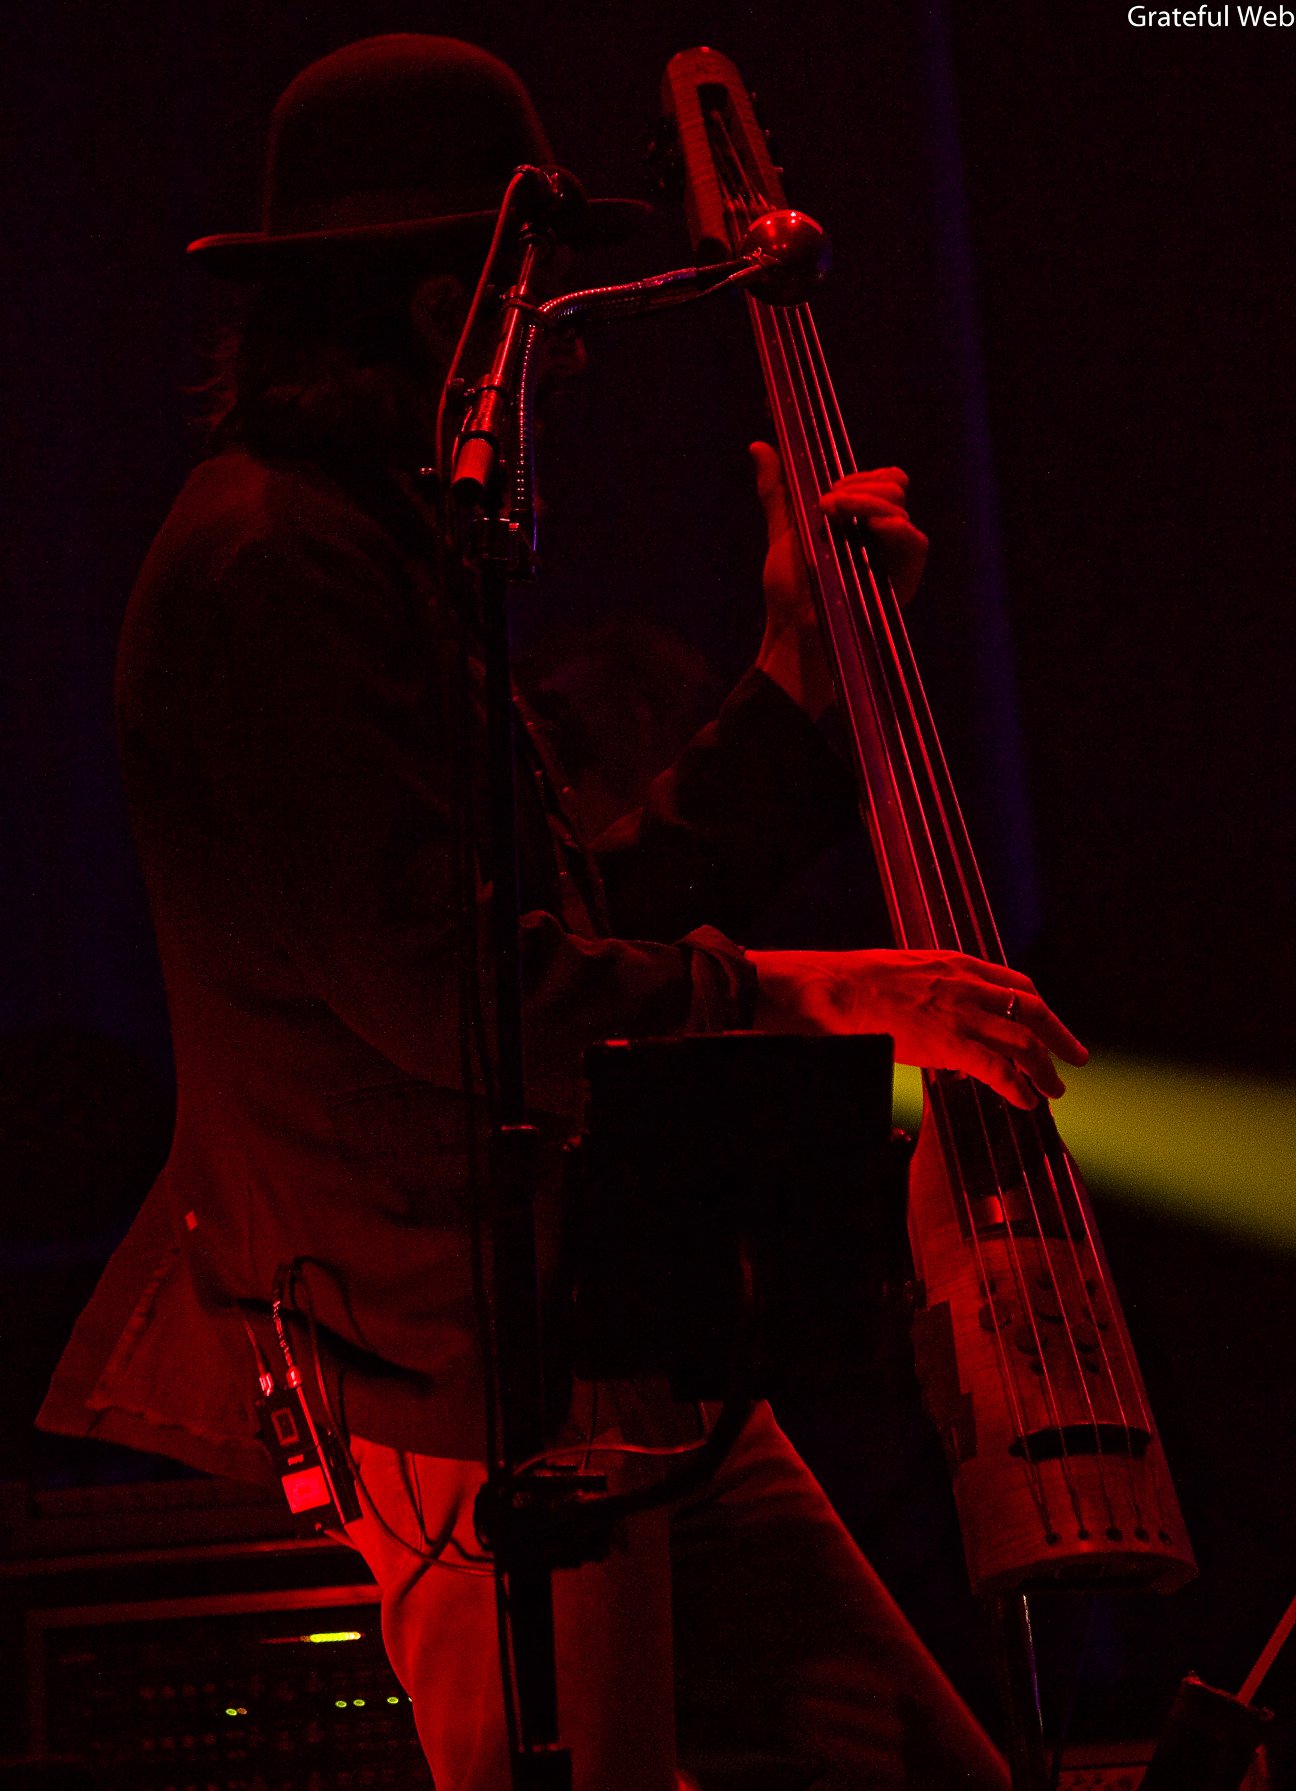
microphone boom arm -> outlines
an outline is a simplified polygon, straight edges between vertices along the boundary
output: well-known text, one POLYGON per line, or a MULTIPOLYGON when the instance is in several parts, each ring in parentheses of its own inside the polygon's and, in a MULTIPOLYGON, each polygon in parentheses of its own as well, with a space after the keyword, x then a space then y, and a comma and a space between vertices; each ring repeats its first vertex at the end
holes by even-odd
MULTIPOLYGON (((673 270, 623 284, 576 290, 534 306, 526 295, 526 277, 502 300, 506 315, 492 369, 478 387, 455 447, 450 488, 459 505, 484 507, 499 471, 510 384, 516 382, 518 454, 512 517, 516 521, 529 517, 533 428, 535 349, 540 334, 579 323, 608 321, 674 307, 732 287, 743 287, 768 303, 782 305, 802 303, 830 267, 830 244, 821 227, 803 213, 778 209, 758 218, 740 245, 740 255, 729 260, 673 270)), ((529 276, 535 265, 530 248, 524 266, 529 276)), ((523 523, 534 549, 533 526, 523 523)))

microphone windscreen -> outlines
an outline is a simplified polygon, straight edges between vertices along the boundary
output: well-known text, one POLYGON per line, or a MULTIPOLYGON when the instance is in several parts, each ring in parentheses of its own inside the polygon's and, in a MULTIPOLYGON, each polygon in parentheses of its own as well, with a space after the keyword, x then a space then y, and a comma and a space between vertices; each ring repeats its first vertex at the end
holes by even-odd
POLYGON ((570 170, 553 165, 526 169, 515 198, 515 213, 520 220, 549 228, 560 241, 568 241, 581 231, 590 203, 584 186, 570 170))

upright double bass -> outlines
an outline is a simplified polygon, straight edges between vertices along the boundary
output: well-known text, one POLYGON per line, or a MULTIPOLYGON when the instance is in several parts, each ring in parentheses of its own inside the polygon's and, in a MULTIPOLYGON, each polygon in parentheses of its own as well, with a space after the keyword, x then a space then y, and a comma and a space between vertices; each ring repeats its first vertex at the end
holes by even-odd
MULTIPOLYGON (((946 1445, 973 1591, 1013 1595, 1044 1586, 1174 1588, 1195 1572, 1191 1548, 1083 1182, 1044 1102, 1030 1112, 1014 1108, 980 1082, 942 1070, 924 1071, 924 1117, 912 1166, 909 1226, 916 1275, 915 1354, 926 1403, 946 1445)), ((775 430, 897 946, 961 951, 1003 965, 1004 954, 896 598, 880 568, 870 560, 866 528, 825 519, 819 495, 856 465, 809 304, 778 292, 776 277, 747 302, 775 430)), ((814 227, 792 215, 742 79, 730 60, 701 48, 673 58, 662 91, 683 171, 688 221, 698 262, 725 262, 769 244, 812 243, 814 227)))

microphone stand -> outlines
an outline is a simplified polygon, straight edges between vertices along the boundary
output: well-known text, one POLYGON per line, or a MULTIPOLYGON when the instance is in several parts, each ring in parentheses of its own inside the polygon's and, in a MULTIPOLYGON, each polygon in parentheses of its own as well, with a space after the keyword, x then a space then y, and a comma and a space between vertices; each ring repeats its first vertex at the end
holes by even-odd
MULTIPOLYGON (((505 302, 494 358, 456 445, 450 487, 459 507, 464 558, 476 571, 484 661, 491 939, 496 999, 495 1073, 497 1104, 489 1155, 492 1362, 498 1423, 486 1480, 492 1502, 506 1509, 514 1497, 515 1466, 537 1455, 543 1444, 545 1404, 534 1214, 538 1134, 526 1121, 515 771, 516 710, 512 701, 506 600, 509 582, 530 573, 533 521, 516 515, 516 492, 506 491, 503 472, 529 328, 526 316, 553 238, 527 228, 518 277, 505 302)), ((506 1709, 509 1713, 512 1781, 515 1791, 568 1791, 571 1781, 570 1755, 559 1747, 551 1574, 545 1561, 525 1558, 501 1533, 496 1540, 494 1560, 506 1709)))
POLYGON ((489 1153, 490 1234, 488 1305, 494 1321, 488 1363, 499 1420, 476 1516, 479 1533, 493 1552, 514 1791, 571 1791, 571 1752, 559 1744, 551 1572, 605 1558, 613 1524, 628 1513, 674 1498, 706 1478, 731 1446, 749 1408, 743 1397, 726 1400, 708 1441, 650 1488, 604 1498, 606 1477, 526 1471, 544 1453, 545 1412, 535 1218, 539 1135, 526 1119, 515 761, 516 713, 512 698, 507 610, 508 584, 534 570, 533 410, 539 345, 544 331, 583 320, 628 316, 674 305, 732 286, 787 280, 778 249, 765 243, 734 261, 677 270, 625 285, 576 291, 537 305, 534 298, 555 238, 542 221, 522 227, 520 272, 503 302, 499 333, 489 372, 473 390, 450 463, 449 489, 457 511, 455 536, 477 580, 485 666, 490 932, 495 974, 496 1111, 489 1153))

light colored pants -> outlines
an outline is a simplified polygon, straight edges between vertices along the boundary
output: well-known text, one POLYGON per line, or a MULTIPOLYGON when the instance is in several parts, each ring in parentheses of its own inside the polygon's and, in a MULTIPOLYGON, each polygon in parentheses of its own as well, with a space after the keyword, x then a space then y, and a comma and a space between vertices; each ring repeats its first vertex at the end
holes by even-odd
MULTIPOLYGON (((712 1481, 671 1508, 638 1515, 606 1561, 553 1576, 562 1742, 572 1750, 574 1791, 665 1791, 693 1781, 705 1791, 901 1791, 1007 1791, 1008 1775, 1002 1761, 850 1538, 767 1408, 759 1405, 712 1481)), ((347 1529, 381 1587, 384 1637, 393 1666, 413 1702, 418 1731, 439 1791, 509 1791, 510 1773, 500 1677, 493 1578, 473 1534, 472 1507, 484 1473, 476 1464, 409 1455, 357 1438, 352 1443, 367 1514, 347 1529)))

